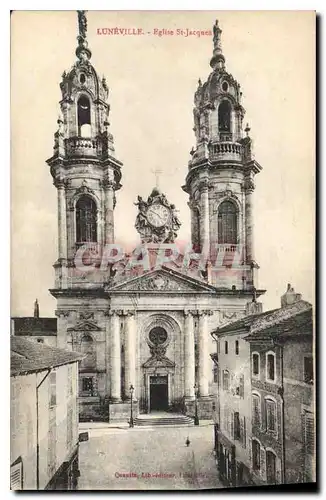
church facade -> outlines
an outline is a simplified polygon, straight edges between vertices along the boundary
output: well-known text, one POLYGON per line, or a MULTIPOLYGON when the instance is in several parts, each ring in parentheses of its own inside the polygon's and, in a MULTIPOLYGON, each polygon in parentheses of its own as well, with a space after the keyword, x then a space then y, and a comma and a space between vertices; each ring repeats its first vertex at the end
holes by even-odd
POLYGON ((195 95, 194 124, 196 143, 192 150, 183 190, 188 193, 191 216, 191 250, 178 248, 177 234, 180 224, 174 205, 155 187, 146 200, 138 196, 138 214, 135 225, 140 237, 140 245, 129 255, 120 255, 114 236, 114 212, 122 177, 123 164, 116 158, 112 134, 109 129, 108 87, 104 78, 100 79, 90 61, 92 55, 87 43, 87 23, 85 11, 78 11, 79 36, 76 52, 77 60, 70 71, 63 73, 60 85, 62 96, 60 103, 61 113, 54 139, 54 154, 47 161, 57 191, 58 207, 58 258, 55 264, 55 285, 50 291, 57 300, 58 346, 82 352, 84 356, 79 372, 80 419, 126 420, 129 414, 131 398, 135 414, 171 410, 194 415, 196 405, 199 418, 211 418, 218 373, 214 361, 216 349, 209 332, 218 325, 245 314, 247 303, 264 292, 255 288, 257 266, 254 257, 252 193, 254 189, 254 176, 262 169, 253 157, 248 125, 243 133, 244 108, 241 103, 240 86, 226 70, 221 44, 221 30, 216 22, 214 27, 212 71, 205 83, 199 82, 195 95))

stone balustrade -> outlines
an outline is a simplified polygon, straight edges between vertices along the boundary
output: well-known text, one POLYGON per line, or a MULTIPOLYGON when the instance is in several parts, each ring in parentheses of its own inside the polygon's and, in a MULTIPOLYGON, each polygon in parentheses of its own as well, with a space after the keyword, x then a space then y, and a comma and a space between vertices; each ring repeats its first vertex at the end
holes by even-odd
POLYGON ((102 152, 102 142, 96 138, 85 138, 73 137, 65 140, 66 152, 67 156, 76 156, 80 157, 87 156, 101 156, 102 152))
POLYGON ((243 147, 241 144, 230 142, 219 142, 214 144, 214 143, 210 145, 209 150, 209 154, 210 160, 214 161, 223 159, 241 161, 243 154, 243 147))

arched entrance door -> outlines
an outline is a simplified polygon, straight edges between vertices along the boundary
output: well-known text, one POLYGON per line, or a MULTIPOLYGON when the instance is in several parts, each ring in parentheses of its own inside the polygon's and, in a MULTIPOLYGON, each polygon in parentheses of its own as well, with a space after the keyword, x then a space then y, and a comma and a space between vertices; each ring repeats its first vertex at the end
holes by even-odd
POLYGON ((170 342, 176 338, 180 339, 180 331, 177 324, 174 319, 165 314, 158 313, 156 314, 151 314, 146 320, 143 325, 144 336, 146 340, 149 357, 142 365, 143 373, 143 385, 141 391, 141 409, 147 413, 158 411, 166 411, 173 406, 175 395, 175 361, 169 358, 171 355, 174 359, 174 353, 172 350, 168 355, 170 342))

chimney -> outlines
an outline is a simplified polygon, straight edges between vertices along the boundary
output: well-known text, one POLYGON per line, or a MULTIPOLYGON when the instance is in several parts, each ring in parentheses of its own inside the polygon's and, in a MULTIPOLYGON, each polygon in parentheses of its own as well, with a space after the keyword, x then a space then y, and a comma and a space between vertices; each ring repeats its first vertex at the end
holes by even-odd
POLYGON ((256 290, 257 289, 253 288, 253 296, 252 301, 247 303, 246 306, 246 315, 250 315, 262 313, 263 311, 262 303, 256 301, 256 290))
POLYGON ((39 318, 39 306, 37 298, 34 303, 34 318, 39 318))
POLYGON ((288 283, 286 292, 281 297, 281 306, 282 308, 295 303, 301 300, 302 296, 300 293, 296 293, 290 283, 289 285, 288 283))

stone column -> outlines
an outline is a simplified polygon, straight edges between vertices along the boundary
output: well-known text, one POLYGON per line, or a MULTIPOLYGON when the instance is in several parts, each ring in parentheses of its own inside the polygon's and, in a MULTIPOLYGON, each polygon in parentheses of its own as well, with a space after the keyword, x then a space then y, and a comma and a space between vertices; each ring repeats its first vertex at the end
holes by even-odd
POLYGON ((125 352, 125 397, 130 400, 130 392, 129 390, 131 384, 134 388, 133 399, 136 399, 136 337, 136 328, 135 315, 133 311, 128 311, 126 317, 125 340, 125 346, 124 344, 125 352))
POLYGON ((58 195, 58 255, 58 259, 67 259, 67 233, 66 210, 66 203, 65 186, 64 181, 60 180, 56 184, 58 195))
POLYGON ((210 243, 209 239, 209 230, 210 226, 209 219, 209 207, 208 184, 208 179, 205 179, 200 185, 200 239, 201 253, 208 256, 209 252, 210 243))
POLYGON ((117 311, 112 311, 110 319, 110 398, 112 402, 117 402, 121 401, 121 358, 120 335, 120 319, 119 315, 117 311))
POLYGON ((198 372, 199 386, 199 396, 202 397, 208 396, 208 375, 209 365, 208 338, 209 334, 208 327, 208 311, 198 311, 199 319, 198 344, 199 360, 198 372))
POLYGON ((109 244, 114 242, 114 181, 107 181, 104 186, 105 192, 105 244, 109 244))
POLYGON ((194 399, 195 395, 194 389, 195 381, 195 352, 194 329, 194 320, 193 315, 191 311, 185 311, 184 351, 185 367, 185 397, 188 398, 194 399))
POLYGON ((253 198, 254 184, 252 179, 248 179, 245 184, 245 217, 246 239, 246 261, 249 265, 254 259, 254 237, 253 206, 253 198))

